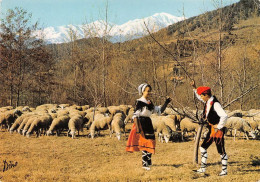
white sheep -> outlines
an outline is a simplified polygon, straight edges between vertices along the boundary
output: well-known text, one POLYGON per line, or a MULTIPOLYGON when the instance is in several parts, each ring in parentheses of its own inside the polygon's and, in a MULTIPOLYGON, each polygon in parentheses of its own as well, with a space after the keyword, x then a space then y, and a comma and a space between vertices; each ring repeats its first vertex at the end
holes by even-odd
POLYGON ((110 106, 108 107, 107 107, 109 111, 109 113, 113 115, 117 112, 121 111, 121 110, 120 106, 110 106))
POLYGON ((24 114, 17 118, 13 124, 10 129, 10 133, 12 133, 16 130, 18 129, 18 128, 25 118, 30 116, 34 114, 34 113, 29 112, 29 113, 24 114))
POLYGON ((243 119, 245 119, 253 130, 256 131, 258 130, 258 120, 257 120, 253 117, 243 117, 243 119))
POLYGON ((70 107, 70 105, 68 104, 60 104, 56 107, 63 109, 68 108, 66 107, 70 107))
POLYGON ((184 141, 184 134, 188 132, 195 132, 194 139, 196 136, 197 131, 198 127, 198 124, 194 123, 193 120, 192 120, 189 118, 186 117, 182 119, 180 123, 180 128, 182 132, 182 141, 184 141))
POLYGON ((76 130, 78 131, 78 136, 79 134, 80 129, 83 133, 83 127, 87 120, 85 118, 78 114, 75 115, 71 115, 70 118, 68 125, 69 131, 68 129, 68 134, 70 133, 72 135, 72 139, 74 139, 75 138, 76 130))
POLYGON ((1 113, 5 112, 9 110, 13 110, 15 108, 12 106, 4 106, 6 107, 1 107, 0 109, 0 113, 1 113))
POLYGON ((113 116, 112 114, 111 114, 107 116, 106 116, 102 114, 97 114, 96 116, 95 114, 94 120, 91 125, 90 128, 90 135, 92 139, 94 138, 96 130, 97 131, 99 135, 100 130, 110 129, 113 116))
POLYGON ((116 134, 116 138, 117 137, 119 141, 121 137, 121 130, 122 128, 125 135, 125 125, 124 121, 126 117, 125 113, 123 112, 119 112, 115 114, 111 123, 111 127, 110 136, 111 137, 113 132, 117 133, 116 134))
POLYGON ((77 105, 73 105, 69 107, 68 108, 68 109, 73 110, 77 110, 82 111, 82 107, 77 105))
POLYGON ((32 111, 29 106, 24 106, 21 110, 23 113, 28 112, 32 112, 32 111))
POLYGON ((69 114, 69 110, 61 109, 62 110, 58 110, 57 113, 57 117, 59 117, 64 115, 68 115, 69 114))
MULTIPOLYGON (((22 134, 22 131, 24 127, 30 118, 30 116, 27 116, 23 118, 21 123, 18 128, 17 131, 19 134, 22 134)), ((34 115, 34 114, 33 113, 33 115, 34 115)))
POLYGON ((97 107, 96 110, 102 113, 108 113, 109 111, 107 107, 97 107))
POLYGON ((84 106, 80 106, 82 107, 82 111, 85 111, 89 109, 91 107, 88 105, 82 105, 84 106))
POLYGON ((178 127, 176 123, 176 119, 177 121, 176 117, 178 116, 174 115, 168 115, 166 116, 160 116, 164 122, 173 132, 177 131, 177 127, 178 127))
POLYGON ((134 112, 134 108, 131 108, 128 113, 128 114, 125 119, 124 122, 125 126, 130 120, 131 122, 134 112))
POLYGON ((170 139, 171 135, 170 129, 165 123, 162 118, 162 116, 159 116, 155 114, 152 114, 151 117, 152 122, 154 130, 155 131, 158 133, 158 138, 159 142, 163 142, 163 137, 165 141, 167 143, 168 143, 170 139))
POLYGON ((70 119, 69 115, 63 115, 61 116, 60 116, 54 119, 49 128, 47 132, 47 136, 51 135, 52 133, 53 135, 53 131, 56 131, 56 135, 58 136, 62 130, 67 129, 68 129, 68 124, 70 119))
POLYGON ((80 115, 83 117, 85 117, 86 113, 85 111, 74 110, 70 110, 69 113, 70 116, 79 114, 80 115))
POLYGON ((9 128, 10 129, 12 125, 19 116, 23 114, 22 113, 20 110, 16 110, 17 109, 13 110, 9 110, 4 112, 0 114, 0 124, 3 128, 3 126, 7 127, 7 128, 9 132, 9 128))
POLYGON ((29 118, 24 127, 23 126, 22 135, 25 136, 32 123, 33 123, 35 119, 38 119, 36 118, 40 116, 35 115, 30 117, 29 118))
POLYGON ((131 108, 133 108, 128 106, 129 105, 120 105, 119 108, 123 113, 124 111, 125 116, 126 114, 127 116, 130 109, 131 108))
MULTIPOLYGON (((36 116, 34 120, 31 124, 27 132, 26 131, 26 136, 29 137, 30 137, 30 136, 35 130, 37 137, 41 135, 41 131, 43 130, 45 134, 47 130, 51 124, 51 123, 53 119, 50 114, 44 114, 44 115, 37 117, 36 116)), ((27 121, 30 122, 30 121, 31 120, 27 121)))
POLYGON ((37 106, 35 110, 37 111, 48 110, 53 108, 57 108, 59 106, 56 104, 45 104, 37 106))
POLYGON ((87 113, 95 112, 93 111, 96 110, 95 107, 91 107, 88 109, 84 111, 87 113))
POLYGON ((179 114, 175 112, 172 108, 166 107, 166 108, 163 113, 163 114, 168 115, 175 115, 179 114))
POLYGON ((237 131, 243 132, 245 136, 247 139, 248 140, 249 140, 248 136, 248 132, 255 140, 256 137, 255 132, 253 130, 246 121, 245 119, 238 117, 231 117, 227 119, 227 121, 226 126, 228 130, 231 130, 231 135, 232 133, 233 128, 235 130, 234 135, 234 141, 236 136, 237 131))

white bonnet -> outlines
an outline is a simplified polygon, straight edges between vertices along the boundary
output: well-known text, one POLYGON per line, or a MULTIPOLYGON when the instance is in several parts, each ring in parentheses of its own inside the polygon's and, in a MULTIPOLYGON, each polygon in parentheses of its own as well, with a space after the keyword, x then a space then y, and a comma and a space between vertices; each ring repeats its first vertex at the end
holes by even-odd
POLYGON ((143 93, 145 89, 148 85, 147 83, 144 83, 140 85, 139 84, 138 89, 139 95, 143 95, 141 94, 143 93))

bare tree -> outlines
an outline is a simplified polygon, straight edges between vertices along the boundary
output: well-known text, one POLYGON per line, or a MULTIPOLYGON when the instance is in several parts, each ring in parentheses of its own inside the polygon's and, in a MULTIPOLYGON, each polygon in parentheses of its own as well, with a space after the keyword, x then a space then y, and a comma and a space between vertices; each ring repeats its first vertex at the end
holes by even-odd
POLYGON ((17 7, 13 10, 9 9, 4 18, 1 22, 1 29, 0 34, 1 40, 0 44, 1 48, 0 59, 3 66, 1 67, 3 75, 4 84, 9 91, 9 104, 18 106, 21 102, 21 98, 22 98, 26 91, 27 83, 29 83, 24 80, 33 80, 33 76, 30 76, 31 72, 37 72, 39 69, 39 65, 43 65, 48 59, 49 61, 50 56, 44 47, 44 43, 42 39, 36 38, 36 35, 33 33, 37 30, 38 24, 37 22, 31 25, 30 26, 30 22, 32 15, 25 10, 17 7))

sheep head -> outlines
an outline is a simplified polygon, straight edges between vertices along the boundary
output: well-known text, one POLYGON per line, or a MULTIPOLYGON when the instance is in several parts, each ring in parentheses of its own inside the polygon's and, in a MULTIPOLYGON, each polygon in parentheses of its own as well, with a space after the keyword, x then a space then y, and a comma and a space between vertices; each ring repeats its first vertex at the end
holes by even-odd
POLYGON ((116 136, 119 141, 121 138, 121 134, 120 133, 116 133, 116 136))
POLYGON ((256 136, 254 131, 250 131, 249 134, 253 139, 256 139, 256 136))
POLYGON ((170 139, 170 135, 164 135, 164 139, 166 143, 168 143, 170 139))

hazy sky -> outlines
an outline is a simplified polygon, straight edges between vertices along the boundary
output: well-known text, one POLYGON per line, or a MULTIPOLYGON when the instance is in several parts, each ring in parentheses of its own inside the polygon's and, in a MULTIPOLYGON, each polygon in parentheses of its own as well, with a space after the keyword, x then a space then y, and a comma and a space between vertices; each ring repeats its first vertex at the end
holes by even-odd
MULTIPOLYGON (((108 2, 108 21, 119 25, 125 23, 130 20, 147 17, 157 13, 161 13, 163 12, 171 14, 175 16, 183 16, 183 8, 186 17, 190 17, 215 9, 214 2, 221 0, 0 0, 1 6, 1 16, 7 9, 11 9, 15 7, 21 7, 31 13, 33 17, 32 22, 40 21, 40 25, 45 27, 52 26, 58 26, 71 24, 75 25, 102 19, 105 19, 105 7, 108 2)), ((223 6, 240 1, 238 0, 223 0, 223 6)))

